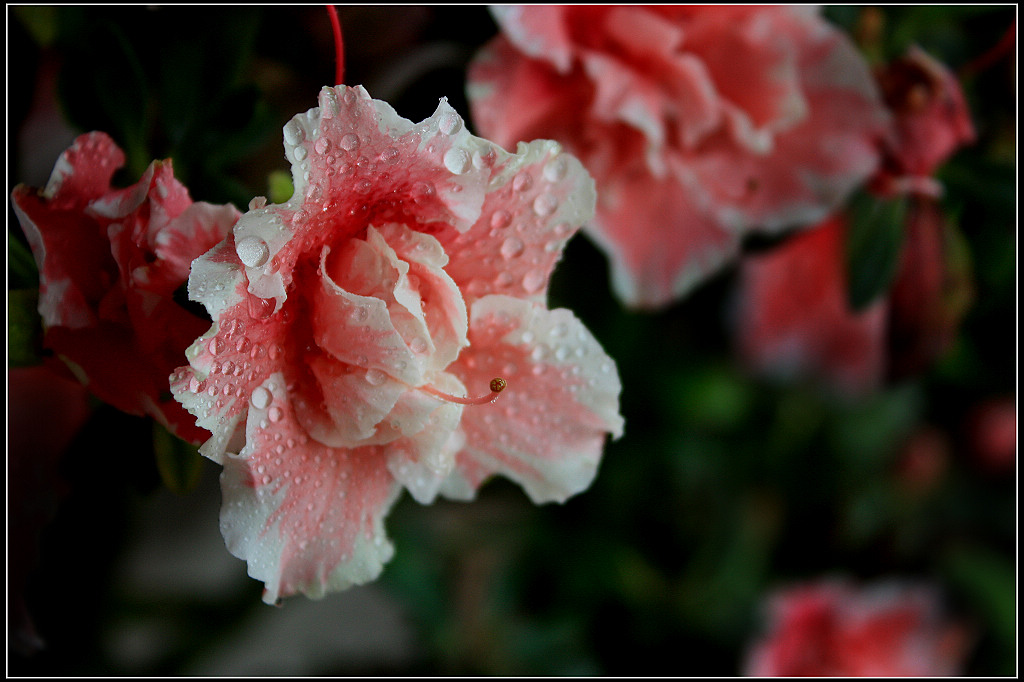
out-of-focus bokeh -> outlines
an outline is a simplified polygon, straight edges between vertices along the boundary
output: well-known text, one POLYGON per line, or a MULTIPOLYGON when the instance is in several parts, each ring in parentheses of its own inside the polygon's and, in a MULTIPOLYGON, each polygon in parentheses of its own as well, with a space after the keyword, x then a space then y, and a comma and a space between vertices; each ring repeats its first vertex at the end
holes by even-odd
MULTIPOLYGON (((626 435, 608 446, 594 485, 563 505, 534 506, 514 484, 495 479, 471 503, 441 502, 426 507, 405 496, 386 520, 397 551, 377 582, 314 602, 297 596, 276 609, 260 602, 261 587, 227 551, 218 528, 218 466, 177 449, 152 423, 87 399, 38 346, 37 273, 14 214, 8 207, 8 674, 21 675, 741 675, 751 649, 771 627, 768 605, 780 589, 834 578, 865 586, 891 583, 927 585, 942 623, 955 624, 960 675, 1016 675, 1017 440, 1016 7, 976 6, 825 7, 824 16, 854 38, 872 64, 885 63, 917 44, 955 73, 964 91, 977 136, 939 169, 943 237, 954 282, 945 309, 955 311, 937 357, 901 365, 896 340, 886 347, 886 375, 868 390, 845 394, 799 373, 754 374, 742 357, 741 262, 661 312, 630 312, 612 296, 604 255, 582 234, 572 240, 553 278, 550 304, 574 310, 619 365, 626 435)), ((104 130, 128 153, 121 185, 133 183, 153 158, 169 158, 194 200, 245 206, 257 194, 276 200, 290 191, 280 129, 292 116, 315 106, 317 92, 335 79, 334 49, 327 12, 321 7, 8 7, 8 195, 17 182, 43 187, 58 156, 81 131, 104 130)), ((498 29, 485 6, 360 6, 339 8, 345 43, 345 78, 415 122, 429 116, 443 96, 471 123, 464 89, 467 64, 498 29)), ((745 245, 751 259, 787 245, 787 236, 745 245)))

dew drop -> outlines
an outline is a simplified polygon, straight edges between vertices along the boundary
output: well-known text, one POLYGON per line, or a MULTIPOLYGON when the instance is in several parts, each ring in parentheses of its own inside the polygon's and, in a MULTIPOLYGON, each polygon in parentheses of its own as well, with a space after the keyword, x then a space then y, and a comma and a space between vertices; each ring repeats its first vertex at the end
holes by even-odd
POLYGON ((444 157, 443 162, 446 168, 454 174, 460 175, 466 172, 471 166, 471 158, 467 151, 457 147, 453 147, 447 151, 444 157))
POLYGON ((300 143, 304 137, 304 132, 300 124, 296 121, 292 120, 284 127, 283 132, 285 140, 288 144, 294 146, 300 143))
POLYGON ((412 195, 414 200, 421 201, 431 197, 436 193, 433 185, 427 182, 417 182, 412 189, 412 195))
POLYGON ((235 346, 237 352, 242 353, 248 350, 250 346, 250 342, 247 337, 242 336, 238 340, 235 346))
POLYGON ((535 213, 540 216, 548 216, 555 212, 558 206, 558 200, 553 194, 545 193, 538 196, 533 203, 533 208, 535 213))
POLYGON ((516 237, 508 237, 502 244, 500 250, 501 256, 507 260, 513 259, 523 253, 525 247, 524 246, 523 241, 516 237))
POLYGON ((389 147, 380 154, 380 160, 385 163, 393 163, 398 160, 400 153, 398 149, 393 147, 389 147))
POLYGON ((271 316, 275 311, 276 304, 274 299, 264 299, 260 297, 250 295, 247 302, 248 310, 251 318, 258 320, 262 320, 271 316))
POLYGON ((513 189, 518 192, 525 191, 531 188, 533 183, 533 178, 528 172, 523 171, 516 175, 513 181, 513 189))
POLYGON ((300 146, 295 148, 294 152, 294 156, 296 160, 300 162, 304 160, 307 156, 307 151, 304 146, 300 146))
POLYGON ((267 388, 260 386, 253 391, 250 399, 253 406, 258 409, 265 409, 271 402, 272 398, 272 394, 267 388))
POLYGON ((424 353, 427 350, 428 346, 427 342, 421 337, 415 337, 409 344, 410 349, 415 353, 420 354, 424 353))
POLYGON ((322 155, 326 153, 330 147, 330 143, 326 137, 321 137, 317 139, 313 146, 316 153, 322 155))
POLYGON ((279 407, 275 406, 271 407, 268 413, 268 417, 270 421, 275 423, 280 422, 284 415, 283 410, 279 407))
POLYGON ((506 210, 498 210, 492 214, 490 222, 493 229, 502 229, 508 226, 511 222, 511 216, 506 210))
POLYGON ((546 277, 543 271, 534 269, 527 272, 524 276, 522 282, 522 286, 527 293, 538 293, 544 286, 546 277))
POLYGON ((240 260, 248 267, 260 267, 264 265, 269 258, 269 248, 263 240, 257 237, 251 236, 247 236, 238 241, 236 245, 236 252, 240 260))
POLYGON ((551 182, 557 182, 563 179, 567 172, 568 164, 564 157, 559 156, 551 160, 544 168, 543 172, 544 178, 551 182))
POLYGON ((280 346, 276 344, 272 344, 268 350, 268 356, 271 360, 275 360, 279 358, 282 352, 282 350, 280 346))
POLYGON ((388 376, 382 371, 378 369, 371 369, 367 371, 365 378, 368 383, 373 386, 379 386, 384 383, 388 376))
POLYGON ((440 132, 446 135, 452 135, 457 133, 462 127, 462 119, 457 113, 450 111, 442 115, 439 121, 438 127, 440 132))
POLYGON ((221 342, 219 337, 215 336, 215 337, 211 339, 208 345, 208 349, 211 354, 215 355, 221 352, 224 346, 223 342, 221 342))
POLYGON ((189 381, 189 390, 193 393, 199 393, 201 390, 201 384, 198 378, 194 374, 189 381))
POLYGON ((359 146, 359 139, 357 135, 353 133, 348 133, 341 138, 340 144, 343 149, 350 152, 356 150, 359 146))

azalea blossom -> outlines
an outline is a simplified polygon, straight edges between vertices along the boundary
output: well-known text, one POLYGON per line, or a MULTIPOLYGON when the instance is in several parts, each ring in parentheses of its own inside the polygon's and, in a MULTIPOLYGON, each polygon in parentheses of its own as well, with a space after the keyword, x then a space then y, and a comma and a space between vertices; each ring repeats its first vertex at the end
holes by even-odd
POLYGON ((929 586, 893 581, 857 586, 846 580, 829 579, 789 587, 770 594, 765 604, 763 633, 753 642, 747 653, 743 675, 760 677, 850 677, 953 676, 961 674, 970 639, 966 628, 944 618, 937 593, 929 586))
POLYGON ((153 161, 137 183, 123 190, 111 187, 112 175, 125 164, 125 155, 105 132, 92 132, 79 136, 58 160, 45 189, 18 185, 11 193, 14 207, 40 272, 39 309, 45 332, 44 345, 63 359, 96 396, 123 411, 137 415, 150 415, 186 440, 199 442, 208 436, 171 396, 167 386, 167 374, 179 365, 183 352, 208 323, 175 301, 174 294, 187 280, 191 261, 222 241, 240 214, 233 206, 193 202, 186 189, 174 176, 171 161, 153 161))
POLYGON ((459 115, 443 100, 430 118, 414 125, 360 87, 323 87, 317 107, 294 117, 284 128, 285 151, 292 166, 294 196, 278 206, 256 198, 225 240, 193 264, 188 295, 206 306, 215 324, 188 349, 189 364, 170 376, 173 394, 213 435, 199 451, 223 466, 221 528, 230 552, 248 562, 249 574, 265 583, 265 602, 298 593, 315 597, 375 578, 394 551, 383 530, 383 519, 403 488, 424 504, 440 495, 469 500, 483 481, 498 473, 520 483, 535 502, 562 501, 587 487, 594 478, 606 437, 623 433, 617 402, 621 387, 614 363, 570 310, 546 308, 547 282, 567 240, 593 214, 594 184, 579 162, 550 140, 520 144, 514 154, 469 133, 459 115))
POLYGON ((633 6, 496 6, 492 11, 502 32, 470 65, 468 92, 474 121, 483 134, 504 145, 539 136, 557 139, 580 158, 596 179, 600 202, 587 232, 611 259, 614 291, 628 305, 653 308, 673 302, 737 258, 744 235, 757 231, 773 234, 818 223, 876 170, 888 116, 867 65, 849 39, 809 7, 633 6))
POLYGON ((807 232, 793 236, 767 253, 748 256, 741 265, 736 316, 738 351, 743 362, 757 373, 785 378, 811 377, 844 394, 862 394, 878 387, 887 376, 906 376, 922 371, 949 347, 970 301, 972 288, 965 267, 951 247, 947 219, 939 203, 942 187, 931 175, 956 149, 974 140, 973 126, 959 84, 948 70, 916 47, 876 73, 893 114, 893 125, 883 144, 883 165, 871 180, 872 190, 883 197, 906 196, 907 206, 903 227, 904 236, 891 289, 862 311, 851 310, 847 299, 846 242, 850 226, 847 213, 840 211, 807 232))

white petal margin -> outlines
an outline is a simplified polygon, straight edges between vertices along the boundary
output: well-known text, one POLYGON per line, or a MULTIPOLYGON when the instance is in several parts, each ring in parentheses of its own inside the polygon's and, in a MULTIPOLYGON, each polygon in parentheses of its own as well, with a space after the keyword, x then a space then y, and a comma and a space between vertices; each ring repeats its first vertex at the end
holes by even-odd
POLYGON ((493 474, 501 474, 521 484, 534 503, 561 502, 589 487, 596 473, 607 435, 619 438, 623 431, 623 420, 618 410, 621 385, 615 363, 572 312, 564 309, 548 310, 538 303, 505 296, 487 296, 476 301, 471 308, 470 345, 449 369, 469 387, 480 385, 487 377, 502 376, 509 385, 494 403, 465 408, 461 425, 466 441, 456 460, 456 470, 440 489, 443 495, 458 499, 472 498, 479 485, 493 474))
POLYGON ((301 593, 313 599, 376 579, 394 551, 384 532, 383 520, 402 490, 387 470, 386 457, 379 446, 348 449, 327 447, 307 437, 295 420, 285 395, 283 376, 278 372, 257 389, 248 417, 245 446, 238 455, 227 454, 221 478, 223 497, 220 525, 229 552, 247 562, 249 575, 265 583, 263 601, 273 604, 281 598, 301 593))

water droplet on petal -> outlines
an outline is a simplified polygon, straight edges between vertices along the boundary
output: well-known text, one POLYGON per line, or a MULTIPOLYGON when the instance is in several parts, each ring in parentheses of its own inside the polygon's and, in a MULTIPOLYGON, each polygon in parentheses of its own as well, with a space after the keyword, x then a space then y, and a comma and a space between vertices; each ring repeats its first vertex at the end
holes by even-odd
POLYGON ((325 154, 328 150, 330 146, 329 140, 325 137, 321 137, 317 139, 313 146, 316 153, 321 155, 325 154))
POLYGON ((417 182, 412 189, 412 195, 415 201, 425 200, 434 195, 435 191, 433 185, 427 182, 417 182))
POLYGON ((236 243, 236 252, 240 260, 248 267, 261 267, 266 263, 270 255, 268 246, 262 239, 252 236, 246 236, 236 243))
POLYGON ((533 183, 533 178, 528 172, 523 171, 516 175, 513 181, 513 188, 516 192, 529 190, 533 183))
POLYGON ((268 413, 268 417, 270 421, 275 423, 281 421, 284 415, 283 410, 279 407, 275 406, 271 407, 268 413))
POLYGON ((250 399, 253 406, 258 409, 265 409, 271 402, 272 398, 272 394, 267 388, 260 386, 253 391, 250 399))
POLYGON ((454 174, 460 175, 466 172, 469 168, 471 164, 471 158, 467 151, 458 147, 454 147, 446 152, 443 161, 446 168, 454 174))
POLYGON ((538 293, 544 286, 546 278, 544 272, 539 270, 529 270, 524 276, 522 282, 524 290, 528 293, 538 293))
POLYGON ((250 317, 257 320, 262 320, 271 316, 275 311, 276 305, 274 299, 266 299, 256 296, 248 295, 247 306, 250 317))
POLYGON ((568 165, 566 159, 560 156, 551 160, 544 168, 543 172, 544 178, 551 182, 557 182, 566 176, 568 165))
POLYGON ((304 146, 300 146, 295 148, 294 152, 294 156, 296 160, 300 162, 304 160, 307 156, 307 151, 304 146))
POLYGON ((215 337, 210 340, 208 345, 208 349, 210 353, 215 355, 219 353, 223 350, 223 344, 218 337, 215 337))
POLYGON ((357 135, 353 133, 348 133, 341 138, 340 144, 343 149, 350 152, 356 150, 359 146, 359 139, 357 135))
POLYGON ((439 131, 446 135, 452 135, 458 132, 462 127, 462 119, 457 113, 450 111, 442 115, 439 121, 439 131))
POLYGON ((552 214, 558 208, 558 200, 553 194, 545 193, 538 196, 533 203, 533 207, 536 214, 540 216, 547 216, 552 214))
POLYGON ((390 147, 382 152, 380 155, 380 160, 385 163, 392 163, 398 160, 400 153, 398 149, 393 147, 390 147))
POLYGON ((304 137, 304 132, 300 124, 296 120, 291 120, 283 129, 284 138, 287 143, 294 146, 301 142, 304 137))
POLYGON ((382 371, 378 369, 371 369, 367 371, 365 378, 367 382, 373 386, 379 386, 385 382, 388 376, 382 371))
POLYGON ((500 252, 503 258, 509 260, 518 256, 523 253, 525 247, 524 246, 523 241, 516 237, 509 237, 501 244, 500 252))
POLYGON ((490 222, 493 229, 502 229, 508 226, 511 222, 511 216, 507 211, 499 210, 492 214, 490 222))

